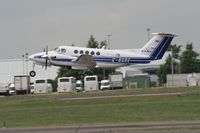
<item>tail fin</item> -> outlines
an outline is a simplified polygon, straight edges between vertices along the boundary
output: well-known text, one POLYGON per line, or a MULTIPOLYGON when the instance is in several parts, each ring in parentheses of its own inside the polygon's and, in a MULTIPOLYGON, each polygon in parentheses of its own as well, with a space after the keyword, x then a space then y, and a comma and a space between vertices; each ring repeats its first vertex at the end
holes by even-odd
POLYGON ((178 35, 167 33, 153 33, 155 36, 152 37, 150 41, 148 41, 146 45, 142 48, 141 48, 140 52, 145 55, 149 57, 150 60, 158 60, 162 58, 168 47, 171 43, 172 39, 176 36, 178 35))

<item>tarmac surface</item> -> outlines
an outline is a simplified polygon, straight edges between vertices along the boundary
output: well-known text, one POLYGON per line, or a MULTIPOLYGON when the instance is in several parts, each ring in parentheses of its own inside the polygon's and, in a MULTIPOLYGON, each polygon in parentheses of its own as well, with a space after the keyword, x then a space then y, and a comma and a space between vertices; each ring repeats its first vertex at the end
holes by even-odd
POLYGON ((151 123, 137 124, 117 125, 96 125, 91 126, 87 125, 83 126, 72 126, 56 127, 36 128, 12 128, 8 129, 4 128, 0 129, 0 133, 161 133, 159 132, 166 133, 199 133, 200 131, 200 129, 194 130, 189 130, 189 128, 200 127, 200 122, 174 122, 172 123, 151 123), (175 129, 177 130, 172 130, 175 129))

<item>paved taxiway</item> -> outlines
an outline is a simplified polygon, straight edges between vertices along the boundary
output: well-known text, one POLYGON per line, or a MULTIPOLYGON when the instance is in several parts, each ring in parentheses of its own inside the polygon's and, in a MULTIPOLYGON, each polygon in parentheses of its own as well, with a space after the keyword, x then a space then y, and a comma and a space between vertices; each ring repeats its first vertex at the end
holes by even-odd
POLYGON ((186 130, 188 128, 193 127, 200 127, 200 122, 175 122, 171 123, 150 123, 138 124, 118 125, 96 125, 90 126, 86 125, 82 126, 73 126, 57 127, 37 128, 16 128, 8 129, 4 128, 0 129, 0 133, 112 133, 110 132, 115 133, 161 133, 159 132, 168 133, 199 133, 200 131, 200 130, 186 130), (186 129, 184 130, 168 130, 172 128, 180 128, 186 129))
POLYGON ((62 100, 77 100, 92 99, 110 98, 119 97, 123 97, 138 96, 155 96, 170 95, 175 95, 188 94, 192 92, 188 90, 174 90, 172 91, 166 91, 150 92, 131 92, 127 93, 113 94, 105 93, 105 94, 103 93, 95 94, 88 96, 82 95, 84 96, 60 96, 58 95, 54 97, 55 99, 62 100))

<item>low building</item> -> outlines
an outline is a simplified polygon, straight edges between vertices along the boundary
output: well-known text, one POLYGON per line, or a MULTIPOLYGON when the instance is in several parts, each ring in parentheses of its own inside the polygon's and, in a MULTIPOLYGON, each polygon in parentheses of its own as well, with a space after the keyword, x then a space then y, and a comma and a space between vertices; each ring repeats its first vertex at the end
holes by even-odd
MULTIPOLYGON (((0 83, 12 83, 13 81, 13 77, 17 75, 25 75, 29 74, 29 70, 30 72, 33 68, 33 63, 31 61, 27 61, 20 59, 0 59, 0 83)), ((35 77, 31 77, 31 82, 38 78, 44 77, 48 78, 53 79, 57 76, 57 73, 58 67, 52 66, 53 67, 48 67, 46 71, 42 66, 36 65, 35 67, 36 75, 35 77)))
POLYGON ((196 86, 200 85, 200 73, 189 73, 187 74, 168 74, 167 77, 167 86, 172 87, 191 86, 196 86))
POLYGON ((150 86, 150 76, 145 74, 140 74, 142 75, 136 75, 132 77, 128 77, 124 78, 124 84, 125 88, 149 88, 150 86))

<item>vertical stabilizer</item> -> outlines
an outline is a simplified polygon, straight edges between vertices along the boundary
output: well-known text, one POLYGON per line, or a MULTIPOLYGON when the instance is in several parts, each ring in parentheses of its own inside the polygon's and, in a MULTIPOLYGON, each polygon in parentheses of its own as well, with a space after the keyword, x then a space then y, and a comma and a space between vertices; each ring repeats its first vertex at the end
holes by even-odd
POLYGON ((162 58, 168 47, 171 43, 172 39, 176 36, 175 34, 165 33, 153 33, 154 35, 147 43, 143 48, 141 48, 140 52, 145 55, 149 57, 152 60, 157 60, 162 58))

